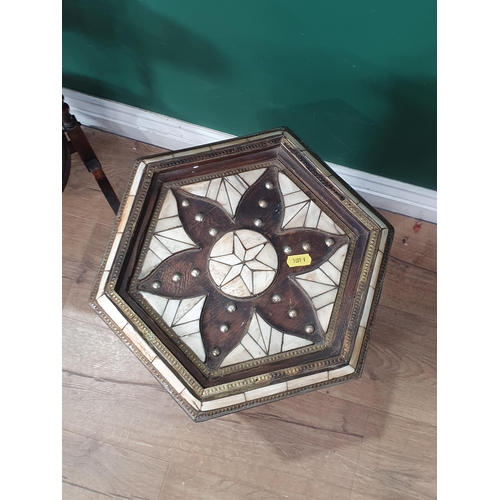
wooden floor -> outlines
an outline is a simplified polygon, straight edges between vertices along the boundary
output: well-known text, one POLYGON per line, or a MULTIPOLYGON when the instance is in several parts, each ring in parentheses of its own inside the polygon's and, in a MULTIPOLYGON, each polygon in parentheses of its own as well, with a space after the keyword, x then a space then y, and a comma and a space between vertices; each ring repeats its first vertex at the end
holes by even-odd
MULTIPOLYGON (((436 226, 383 211, 396 230, 381 301, 376 317, 363 376, 360 380, 281 401, 196 425, 88 305, 89 295, 114 223, 114 215, 95 182, 78 158, 73 154, 71 176, 62 197, 63 250, 62 275, 63 305, 63 499, 68 500, 108 499, 155 500, 199 500, 280 499, 345 500, 424 499, 436 497, 436 226)), ((161 149, 95 130, 84 129, 120 199, 123 193, 136 157, 158 153, 161 149)))

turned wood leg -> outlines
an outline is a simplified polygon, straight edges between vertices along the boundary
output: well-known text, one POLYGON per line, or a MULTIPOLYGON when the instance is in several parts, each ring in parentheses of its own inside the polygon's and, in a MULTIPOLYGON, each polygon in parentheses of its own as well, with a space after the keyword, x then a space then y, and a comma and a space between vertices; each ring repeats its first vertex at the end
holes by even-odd
MULTIPOLYGON (((75 116, 70 113, 70 108, 68 104, 64 102, 64 95, 62 101, 62 124, 63 132, 66 133, 70 140, 70 146, 73 151, 76 151, 85 165, 88 171, 92 173, 108 202, 115 214, 118 212, 120 202, 106 176, 98 159, 81 127, 81 124, 76 120, 75 116)), ((65 186, 64 177, 63 179, 63 191, 65 186)), ((69 177, 69 168, 67 174, 69 177)))

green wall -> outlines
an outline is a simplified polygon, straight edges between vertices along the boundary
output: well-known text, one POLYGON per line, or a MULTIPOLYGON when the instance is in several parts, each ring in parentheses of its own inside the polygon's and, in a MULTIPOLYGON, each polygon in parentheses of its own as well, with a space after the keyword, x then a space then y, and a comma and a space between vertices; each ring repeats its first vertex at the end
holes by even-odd
POLYGON ((86 93, 138 107, 232 134, 241 135, 283 125, 290 127, 325 160, 432 189, 436 189, 436 0, 302 0, 256 0, 243 2, 236 0, 63 0, 63 86, 86 93))

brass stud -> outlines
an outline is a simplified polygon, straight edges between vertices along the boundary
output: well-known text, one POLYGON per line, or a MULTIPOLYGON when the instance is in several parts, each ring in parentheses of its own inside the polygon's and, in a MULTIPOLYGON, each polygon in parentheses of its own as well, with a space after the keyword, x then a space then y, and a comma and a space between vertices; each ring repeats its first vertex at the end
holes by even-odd
POLYGON ((190 204, 189 200, 185 199, 181 202, 181 205, 184 207, 188 207, 190 204))
POLYGON ((179 282, 181 280, 181 276, 180 273, 174 273, 172 276, 172 281, 177 282, 179 282))
POLYGON ((298 313, 296 309, 290 309, 288 312, 288 316, 291 318, 293 318, 297 317, 298 313))
POLYGON ((310 244, 307 242, 303 244, 302 247, 304 251, 309 251, 311 248, 310 244))
POLYGON ((254 220, 254 225, 257 227, 261 227, 263 224, 263 220, 259 218, 258 218, 254 220))
POLYGON ((226 333, 229 329, 229 325, 226 323, 225 323, 220 326, 220 330, 222 333, 226 333))
POLYGON ((279 294, 274 294, 271 299, 272 302, 274 303, 278 303, 282 301, 282 296, 279 294))
POLYGON ((235 303, 232 302, 228 304, 227 303, 226 310, 231 313, 236 311, 237 308, 235 303))
POLYGON ((210 228, 209 233, 212 236, 216 236, 218 233, 219 232, 217 228, 210 228))
POLYGON ((191 275, 194 277, 198 277, 200 274, 200 270, 196 268, 195 268, 191 271, 191 275))
POLYGON ((285 254, 290 254, 292 252, 292 248, 288 245, 284 247, 283 250, 285 254))
POLYGON ((260 199, 258 203, 261 208, 266 208, 268 205, 268 201, 264 199, 260 199))
POLYGON ((221 352, 220 348, 216 347, 214 347, 211 351, 212 356, 217 357, 221 354, 221 352))
POLYGON ((202 222, 204 219, 205 218, 203 214, 201 213, 197 213, 195 216, 195 220, 199 222, 202 222))
POLYGON ((270 190, 274 188, 274 183, 270 181, 268 181, 265 183, 265 187, 270 190))
POLYGON ((335 242, 334 239, 329 237, 330 238, 326 238, 325 242, 328 247, 333 246, 335 242))
POLYGON ((161 287, 161 283, 158 281, 154 281, 152 284, 152 288, 157 290, 158 289, 161 287))
POLYGON ((314 325, 310 324, 305 327, 305 329, 306 333, 311 334, 315 331, 315 329, 314 325))

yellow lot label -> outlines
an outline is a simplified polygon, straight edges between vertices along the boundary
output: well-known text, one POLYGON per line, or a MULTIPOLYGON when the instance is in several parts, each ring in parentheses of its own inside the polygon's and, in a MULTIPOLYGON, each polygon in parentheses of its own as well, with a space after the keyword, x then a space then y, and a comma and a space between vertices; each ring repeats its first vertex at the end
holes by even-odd
POLYGON ((312 260, 309 254, 299 254, 301 255, 296 255, 288 256, 287 261, 287 265, 290 267, 307 266, 311 264, 312 260))

